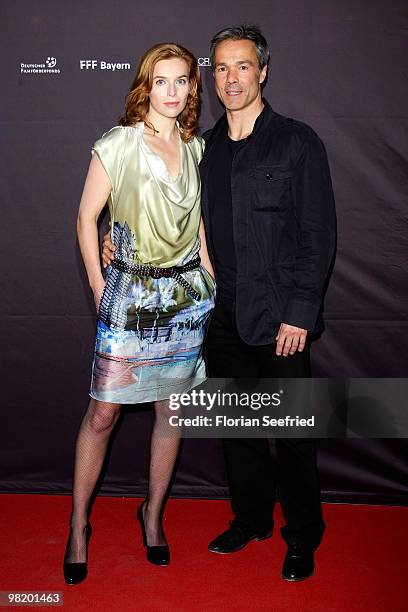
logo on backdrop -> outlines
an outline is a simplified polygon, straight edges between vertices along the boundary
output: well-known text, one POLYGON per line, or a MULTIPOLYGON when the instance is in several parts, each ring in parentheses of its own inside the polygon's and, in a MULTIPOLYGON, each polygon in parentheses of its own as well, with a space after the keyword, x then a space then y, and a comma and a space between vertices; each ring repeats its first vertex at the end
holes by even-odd
POLYGON ((44 63, 28 63, 20 62, 20 72, 24 74, 61 74, 61 69, 57 65, 57 59, 53 56, 48 56, 44 63))
MULTIPOLYGON (((79 59, 79 70, 92 71, 98 70, 111 72, 127 70, 125 71, 131 70, 131 62, 113 62, 100 59, 79 59)), ((48 56, 43 63, 30 63, 20 62, 20 72, 24 74, 61 74, 61 69, 58 65, 57 58, 53 56, 48 56)), ((197 64, 201 67, 209 67, 211 66, 209 57, 200 57, 197 64)))
MULTIPOLYGON (((105 60, 97 59, 79 59, 79 66, 80 70, 92 71, 97 70, 111 71, 113 72, 117 70, 131 70, 131 63, 127 62, 110 62, 105 60)), ((198 60, 198 65, 201 67, 209 67, 211 66, 209 57, 199 57, 198 60)))
POLYGON ((111 71, 113 72, 117 70, 130 70, 132 65, 128 62, 109 62, 104 60, 96 59, 79 59, 79 66, 80 70, 96 70, 111 71))

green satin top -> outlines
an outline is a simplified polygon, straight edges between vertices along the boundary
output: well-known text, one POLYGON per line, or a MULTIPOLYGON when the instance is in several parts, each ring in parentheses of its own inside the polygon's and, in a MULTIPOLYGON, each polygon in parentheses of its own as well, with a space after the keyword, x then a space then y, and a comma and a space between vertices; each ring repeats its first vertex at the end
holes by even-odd
POLYGON ((186 144, 180 139, 180 172, 176 179, 170 176, 162 159, 150 150, 143 139, 144 122, 132 126, 116 126, 103 135, 93 146, 92 152, 97 154, 112 184, 112 189, 108 202, 111 219, 112 237, 114 225, 122 229, 127 225, 131 233, 131 248, 126 254, 128 258, 138 263, 149 263, 153 265, 166 267, 183 264, 199 253, 200 241, 198 234, 201 215, 200 204, 200 179, 198 165, 203 155, 204 141, 200 137, 196 137, 186 144))

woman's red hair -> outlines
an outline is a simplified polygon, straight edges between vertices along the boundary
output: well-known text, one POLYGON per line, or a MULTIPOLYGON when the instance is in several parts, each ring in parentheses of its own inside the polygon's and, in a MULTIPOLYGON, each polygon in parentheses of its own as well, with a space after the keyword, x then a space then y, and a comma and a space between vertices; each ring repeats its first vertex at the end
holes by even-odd
POLYGON ((180 58, 186 61, 188 65, 190 90, 185 107, 178 117, 178 121, 182 129, 181 136, 183 141, 188 142, 197 134, 200 109, 201 76, 197 61, 192 53, 180 45, 173 43, 160 43, 147 50, 140 62, 134 81, 126 98, 124 114, 119 119, 119 125, 128 126, 142 121, 154 131, 154 126, 150 125, 146 118, 149 108, 149 94, 152 88, 154 67, 158 61, 167 59, 180 58))

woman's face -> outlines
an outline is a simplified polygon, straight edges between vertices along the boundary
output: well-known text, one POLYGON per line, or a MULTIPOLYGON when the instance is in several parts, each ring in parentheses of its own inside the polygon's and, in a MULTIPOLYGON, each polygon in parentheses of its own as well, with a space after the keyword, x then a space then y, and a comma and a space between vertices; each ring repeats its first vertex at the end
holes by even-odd
POLYGON ((152 88, 149 94, 150 106, 149 111, 153 110, 162 116, 170 118, 175 118, 184 110, 190 89, 188 74, 188 64, 184 59, 178 58, 173 58, 158 61, 154 67, 152 88))

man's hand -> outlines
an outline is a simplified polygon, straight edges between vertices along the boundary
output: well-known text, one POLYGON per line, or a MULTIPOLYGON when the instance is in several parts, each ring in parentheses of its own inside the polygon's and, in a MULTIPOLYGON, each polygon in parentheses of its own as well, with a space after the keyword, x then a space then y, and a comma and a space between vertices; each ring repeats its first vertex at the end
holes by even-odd
POLYGON ((281 323, 278 334, 276 338, 277 342, 276 355, 282 356, 294 355, 296 351, 302 352, 306 343, 307 330, 305 329, 290 325, 285 323, 281 323))
POLYGON ((104 269, 111 264, 115 256, 115 252, 116 248, 111 241, 110 236, 110 232, 104 235, 103 240, 102 260, 104 269))

